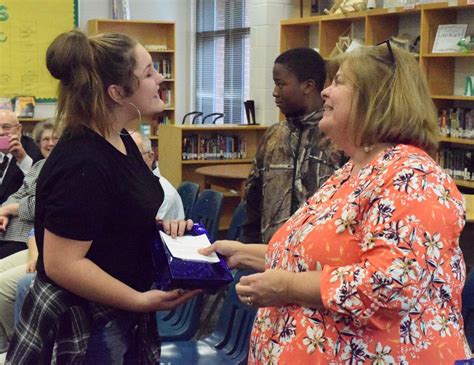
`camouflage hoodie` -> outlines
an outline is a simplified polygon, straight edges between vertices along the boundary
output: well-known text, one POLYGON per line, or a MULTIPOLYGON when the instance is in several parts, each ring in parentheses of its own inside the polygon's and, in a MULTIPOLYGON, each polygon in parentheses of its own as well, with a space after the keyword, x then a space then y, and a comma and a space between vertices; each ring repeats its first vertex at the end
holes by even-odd
POLYGON ((327 139, 323 136, 318 127, 319 122, 322 117, 322 112, 313 112, 302 117, 290 118, 272 126, 268 129, 259 145, 246 186, 245 198, 247 211, 247 219, 242 227, 240 238, 241 242, 256 243, 267 243, 276 231, 320 186, 341 164, 342 153, 332 150, 327 139))

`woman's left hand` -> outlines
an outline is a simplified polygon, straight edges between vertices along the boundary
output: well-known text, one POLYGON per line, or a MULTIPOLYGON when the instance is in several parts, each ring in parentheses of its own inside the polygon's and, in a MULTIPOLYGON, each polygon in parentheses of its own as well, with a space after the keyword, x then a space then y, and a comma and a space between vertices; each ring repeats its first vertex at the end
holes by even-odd
POLYGON ((280 306, 288 304, 288 291, 295 274, 290 272, 281 270, 269 269, 262 273, 259 273, 242 277, 236 287, 236 291, 241 301, 245 304, 257 307, 280 306))
POLYGON ((183 236, 185 232, 186 231, 191 229, 193 225, 193 221, 189 219, 187 220, 163 220, 161 223, 163 227, 164 232, 169 235, 173 238, 175 238, 178 236, 183 236))

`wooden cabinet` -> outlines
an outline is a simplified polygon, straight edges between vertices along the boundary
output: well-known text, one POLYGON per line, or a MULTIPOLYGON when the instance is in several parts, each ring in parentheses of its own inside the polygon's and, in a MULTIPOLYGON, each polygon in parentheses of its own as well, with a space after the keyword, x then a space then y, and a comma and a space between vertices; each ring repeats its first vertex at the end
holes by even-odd
POLYGON ((204 182, 202 175, 196 174, 195 169, 202 166, 222 164, 239 164, 252 162, 256 152, 259 141, 268 127, 264 126, 241 126, 228 124, 222 125, 213 125, 160 125, 159 131, 158 155, 160 171, 174 186, 178 186, 182 181, 191 181, 199 183, 203 188, 204 182), (217 135, 226 136, 230 137, 235 136, 240 137, 245 140, 246 148, 246 154, 245 158, 203 159, 192 158, 188 159, 183 159, 183 138, 193 136, 210 139, 217 135))
POLYGON ((166 105, 164 112, 157 116, 154 121, 149 121, 149 132, 150 139, 157 139, 157 123, 175 124, 175 96, 176 92, 175 87, 175 22, 163 22, 128 20, 94 19, 88 21, 88 33, 92 35, 107 32, 116 32, 125 33, 133 37, 147 49, 151 55, 156 69, 163 74, 165 80, 160 86, 161 97, 166 105))
MULTIPOLYGON (((196 169, 204 166, 251 163, 256 153, 258 144, 266 130, 267 126, 244 126, 225 124, 227 125, 160 125, 159 130, 158 153, 160 172, 176 187, 183 181, 191 181, 199 183, 203 190, 205 186, 204 175, 196 173, 196 169), (186 156, 186 144, 189 139, 196 141, 212 141, 239 140, 245 151, 244 156, 236 158, 227 153, 228 158, 219 159, 219 156, 226 156, 225 146, 217 155, 210 153, 209 159, 205 159, 203 151, 194 150, 197 154, 190 153, 186 156), (183 157, 189 157, 189 159, 183 159, 183 157)), ((224 190, 224 201, 220 224, 220 231, 228 228, 232 215, 240 200, 239 191, 224 190)), ((238 151, 234 148, 233 155, 239 155, 238 151)), ((220 190, 219 186, 211 187, 216 190, 220 190)))
MULTIPOLYGON (((419 48, 419 53, 415 55, 419 60, 421 66, 427 77, 433 100, 439 110, 447 110, 461 108, 474 109, 474 96, 463 96, 465 77, 474 75, 474 52, 468 53, 449 53, 437 54, 431 52, 439 24, 464 23, 468 24, 467 34, 474 34, 474 5, 470 5, 468 1, 472 4, 472 0, 454 0, 447 3, 438 3, 418 5, 406 8, 402 7, 391 9, 377 9, 337 15, 327 15, 285 20, 281 22, 280 37, 280 47, 281 51, 296 47, 310 47, 319 49, 321 55, 325 58, 329 58, 341 35, 347 35, 360 40, 366 45, 375 45, 391 37, 401 34, 408 34, 414 38, 420 35, 419 48)), ((458 148, 472 151, 474 160, 474 139, 454 137, 441 137, 441 148, 458 148)), ((474 192, 474 181, 455 179, 462 191, 474 192)))

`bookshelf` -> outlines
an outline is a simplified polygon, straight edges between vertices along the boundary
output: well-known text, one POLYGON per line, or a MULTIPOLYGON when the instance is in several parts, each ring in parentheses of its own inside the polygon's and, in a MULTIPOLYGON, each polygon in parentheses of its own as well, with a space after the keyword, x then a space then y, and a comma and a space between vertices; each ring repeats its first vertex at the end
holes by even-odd
POLYGON ((129 20, 95 19, 88 20, 88 33, 91 35, 107 32, 118 32, 128 34, 134 38, 148 50, 152 57, 156 69, 163 74, 165 79, 160 86, 161 98, 165 102, 166 106, 163 112, 151 121, 146 121, 150 127, 145 129, 149 134, 150 139, 157 140, 158 129, 157 124, 175 124, 175 116, 176 101, 175 78, 175 22, 129 20))
MULTIPOLYGON (((183 181, 192 181, 198 183, 203 190, 205 187, 205 176, 196 172, 196 169, 206 166, 229 164, 243 164, 252 162, 257 150, 258 144, 268 127, 264 126, 242 126, 229 124, 219 125, 208 124, 210 125, 159 125, 158 152, 160 172, 176 187, 183 181), (190 159, 183 159, 183 152, 186 153, 186 143, 182 143, 184 139, 193 138, 197 141, 217 141, 220 135, 219 141, 226 140, 225 138, 234 138, 245 142, 245 155, 236 158, 229 154, 227 158, 218 158, 221 154, 215 155, 211 148, 205 150, 209 152, 208 159, 198 159, 199 155, 189 155, 190 159)), ((239 192, 225 191, 221 190, 225 194, 220 224, 220 231, 228 228, 232 215, 240 200, 239 192)), ((225 155, 225 147, 223 147, 221 155, 225 155)), ((220 190, 216 185, 211 187, 216 190, 220 190)), ((188 149, 189 153, 195 153, 188 149)), ((195 149, 196 154, 199 150, 195 149)))
POLYGON ((259 141, 268 127, 264 126, 241 126, 228 124, 222 125, 159 125, 159 137, 158 150, 159 164, 161 173, 176 187, 183 181, 192 181, 200 184, 203 189, 204 181, 203 176, 195 173, 195 169, 204 166, 222 164, 234 164, 251 163, 256 152, 259 141), (212 139, 215 135, 228 136, 236 136, 245 140, 246 144, 246 154, 245 158, 205 159, 189 158, 191 159, 183 159, 183 138, 194 136, 205 139, 212 139))
MULTIPOLYGON (((374 9, 365 11, 334 15, 325 15, 283 20, 280 25, 280 51, 296 47, 310 47, 319 49, 323 58, 328 59, 340 36, 346 35, 363 40, 365 45, 375 45, 391 37, 401 34, 408 34, 414 37, 420 36, 419 54, 415 54, 427 78, 433 100, 439 110, 469 110, 474 109, 474 96, 463 96, 464 86, 464 80, 466 76, 474 75, 474 52, 468 53, 457 52, 440 54, 431 52, 439 24, 465 23, 469 25, 466 34, 474 34, 474 3, 470 0, 450 0, 449 2, 426 4, 386 9, 374 9)), ((458 135, 450 136, 443 136, 440 141, 442 149, 452 148, 464 151, 469 155, 471 150, 474 157, 474 134, 471 138, 465 138, 458 135)), ((457 184, 463 192, 474 193, 474 180, 456 179, 457 184)))

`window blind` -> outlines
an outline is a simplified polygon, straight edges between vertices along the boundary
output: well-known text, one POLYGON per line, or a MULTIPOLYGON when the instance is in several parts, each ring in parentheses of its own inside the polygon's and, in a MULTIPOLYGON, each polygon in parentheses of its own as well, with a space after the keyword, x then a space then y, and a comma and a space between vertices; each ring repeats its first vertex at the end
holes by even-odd
POLYGON ((216 112, 224 113, 224 123, 245 123, 243 101, 249 98, 250 33, 249 18, 247 0, 196 0, 196 110, 202 111, 204 115, 216 112))

